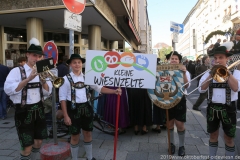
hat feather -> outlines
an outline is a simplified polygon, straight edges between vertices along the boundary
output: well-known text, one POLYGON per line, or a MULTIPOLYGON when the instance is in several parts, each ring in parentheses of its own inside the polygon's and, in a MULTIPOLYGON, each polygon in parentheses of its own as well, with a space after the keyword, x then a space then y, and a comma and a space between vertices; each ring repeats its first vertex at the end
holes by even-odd
POLYGON ((227 49, 227 51, 230 51, 234 45, 232 41, 228 42, 226 42, 221 44, 221 46, 225 46, 227 49))
POLYGON ((41 45, 40 44, 39 40, 35 38, 33 38, 29 41, 30 45, 33 44, 37 46, 41 45))

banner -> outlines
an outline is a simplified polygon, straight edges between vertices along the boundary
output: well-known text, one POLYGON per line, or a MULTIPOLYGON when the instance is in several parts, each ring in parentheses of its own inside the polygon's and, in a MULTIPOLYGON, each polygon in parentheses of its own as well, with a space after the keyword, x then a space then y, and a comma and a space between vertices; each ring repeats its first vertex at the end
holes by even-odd
POLYGON ((85 75, 85 84, 90 85, 114 86, 117 87, 140 88, 155 89, 156 73, 156 68, 157 56, 154 54, 143 54, 127 52, 119 53, 115 51, 103 51, 87 50, 86 54, 85 75))

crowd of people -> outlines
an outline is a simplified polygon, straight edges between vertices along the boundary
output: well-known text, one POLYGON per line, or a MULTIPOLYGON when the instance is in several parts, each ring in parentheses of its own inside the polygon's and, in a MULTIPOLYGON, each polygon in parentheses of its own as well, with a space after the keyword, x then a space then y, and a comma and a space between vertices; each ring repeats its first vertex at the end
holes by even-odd
MULTIPOLYGON (((148 133, 149 126, 156 125, 151 131, 161 133, 161 129, 166 129, 166 119, 165 110, 152 104, 146 89, 109 87, 93 85, 89 86, 84 85, 85 77, 82 68, 86 60, 78 54, 72 54, 70 58, 66 57, 59 57, 60 62, 58 66, 59 76, 64 78, 64 82, 57 92, 58 100, 61 104, 56 117, 64 119, 64 123, 69 127, 72 160, 77 160, 80 139, 79 138, 81 132, 83 135, 83 142, 86 153, 87 160, 95 160, 92 154, 93 109, 89 102, 89 94, 90 88, 99 93, 105 94, 98 101, 97 113, 106 121, 115 124, 117 95, 121 95, 120 103, 119 120, 120 134, 126 133, 125 128, 133 126, 135 136, 140 133, 144 135, 148 133), (71 72, 68 71, 70 66, 71 72)), ((47 138, 46 122, 43 103, 46 97, 51 96, 52 87, 52 83, 40 77, 35 67, 36 62, 43 59, 43 51, 38 41, 34 41, 28 49, 26 55, 27 59, 19 59, 19 67, 15 67, 10 72, 7 67, 0 65, 1 78, 0 81, 0 97, 5 98, 7 94, 15 106, 15 124, 21 146, 20 159, 30 159, 34 160, 39 151, 42 144, 42 140, 47 138)), ((219 125, 221 121, 224 130, 225 152, 226 157, 235 155, 235 145, 233 140, 236 130, 236 107, 234 102, 238 99, 238 91, 240 91, 240 74, 238 70, 229 73, 227 82, 217 86, 218 81, 210 80, 213 76, 215 70, 221 65, 226 66, 228 59, 232 54, 228 51, 226 46, 220 44, 221 40, 218 40, 219 45, 215 44, 210 54, 195 62, 193 61, 187 61, 180 68, 185 86, 185 94, 192 78, 206 71, 209 67, 209 55, 214 58, 216 64, 211 70, 211 72, 207 72, 198 78, 200 96, 196 103, 193 105, 193 109, 199 111, 200 104, 208 97, 207 120, 207 130, 210 134, 209 145, 209 156, 215 156, 218 148, 219 125)), ((186 97, 183 96, 180 102, 169 110, 169 121, 168 128, 170 131, 171 154, 175 154, 174 125, 176 126, 179 141, 178 156, 185 156, 185 130, 186 114, 187 110, 186 105, 186 97)), ((181 63, 182 57, 176 50, 166 55, 166 59, 172 64, 177 64, 181 63)), ((6 105, 1 99, 0 114, 0 118, 6 119, 6 105)), ((234 38, 237 39, 240 35, 240 30, 239 35, 234 38)))

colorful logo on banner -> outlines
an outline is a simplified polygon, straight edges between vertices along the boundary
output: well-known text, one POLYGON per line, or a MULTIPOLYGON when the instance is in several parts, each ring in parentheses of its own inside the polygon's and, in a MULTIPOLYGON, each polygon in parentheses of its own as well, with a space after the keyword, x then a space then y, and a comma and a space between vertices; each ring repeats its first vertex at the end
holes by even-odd
POLYGON ((54 42, 51 41, 47 42, 44 46, 44 56, 46 60, 46 58, 50 58, 52 57, 54 62, 54 66, 55 65, 58 59, 58 51, 57 47, 54 42))
POLYGON ((86 82, 90 85, 114 86, 134 88, 155 88, 154 84, 155 80, 156 66, 156 62, 157 58, 156 55, 150 54, 143 54, 127 52, 120 53, 113 51, 107 51, 109 52, 102 51, 98 51, 88 50, 86 56, 86 63, 85 68, 86 82))
POLYGON ((116 68, 120 65, 124 66, 125 67, 135 67, 133 68, 139 71, 145 70, 146 71, 153 75, 154 75, 152 72, 147 69, 149 64, 149 61, 147 57, 143 55, 138 55, 136 57, 133 53, 129 52, 125 52, 120 55, 118 52, 110 51, 103 56, 97 56, 92 59, 91 64, 92 70, 94 70, 96 72, 102 72, 106 70, 108 68, 116 68))

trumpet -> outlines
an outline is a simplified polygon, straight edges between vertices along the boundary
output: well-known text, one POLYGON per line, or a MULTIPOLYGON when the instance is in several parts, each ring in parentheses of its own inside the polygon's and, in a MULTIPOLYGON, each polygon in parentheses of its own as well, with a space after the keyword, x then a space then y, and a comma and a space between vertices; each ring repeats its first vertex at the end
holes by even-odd
POLYGON ((239 65, 240 64, 240 60, 237 61, 233 63, 229 66, 227 67, 220 65, 215 66, 217 67, 217 68, 214 73, 210 74, 212 75, 212 78, 205 82, 201 85, 196 88, 192 91, 188 93, 184 93, 184 89, 186 85, 187 85, 199 77, 205 74, 206 73, 211 71, 213 69, 209 69, 204 72, 193 79, 189 82, 183 85, 180 89, 183 94, 187 96, 191 94, 195 91, 201 87, 202 87, 202 85, 209 81, 211 81, 213 78, 216 82, 220 83, 224 83, 228 80, 229 76, 229 72, 228 71, 234 67, 239 65))
POLYGON ((47 66, 45 69, 46 70, 40 73, 39 74, 40 78, 44 80, 46 80, 47 78, 51 79, 49 80, 52 81, 53 85, 55 88, 59 88, 63 85, 64 81, 64 78, 55 76, 48 68, 47 66))

